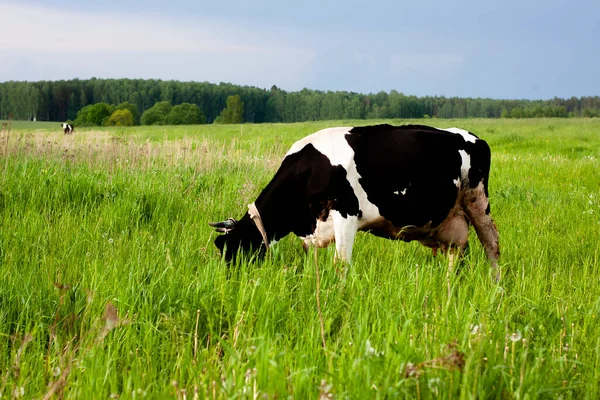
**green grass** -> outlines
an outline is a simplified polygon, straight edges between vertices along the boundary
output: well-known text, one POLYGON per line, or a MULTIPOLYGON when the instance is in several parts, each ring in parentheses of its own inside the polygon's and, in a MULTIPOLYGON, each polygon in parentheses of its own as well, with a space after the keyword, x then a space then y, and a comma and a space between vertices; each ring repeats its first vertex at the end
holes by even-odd
POLYGON ((442 127, 461 126, 488 140, 493 156, 490 189, 492 212, 500 230, 502 281, 494 285, 481 246, 472 232, 471 251, 451 279, 451 295, 447 295, 446 259, 415 243, 394 242, 358 233, 353 263, 344 281, 333 263, 333 247, 318 252, 326 351, 322 345, 316 299, 315 261, 304 255, 298 238, 291 236, 278 243, 266 261, 226 268, 211 241, 216 237, 207 221, 241 216, 271 178, 288 148, 298 138, 327 126, 365 124, 365 120, 288 124, 80 129, 70 137, 51 126, 46 132, 24 127, 2 135, 0 142, 0 396, 39 398, 51 393, 68 398, 185 398, 234 398, 273 397, 316 398, 329 393, 338 398, 600 398, 600 121, 587 119, 543 120, 441 120, 411 121, 442 127))
MULTIPOLYGON (((15 130, 19 130, 36 131, 40 130, 62 132, 61 122, 36 121, 37 122, 29 121, 25 121, 11 120, 11 128, 15 130)), ((0 119, 0 120, 0 125, 8 121, 0 119)))

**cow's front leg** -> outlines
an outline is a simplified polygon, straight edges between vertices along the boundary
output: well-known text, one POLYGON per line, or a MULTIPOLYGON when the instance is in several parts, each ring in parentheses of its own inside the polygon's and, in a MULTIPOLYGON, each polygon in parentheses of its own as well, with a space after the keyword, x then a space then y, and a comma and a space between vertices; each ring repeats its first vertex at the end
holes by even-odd
POLYGON ((351 263, 353 246, 354 241, 358 227, 358 217, 349 215, 345 217, 340 214, 337 210, 331 210, 330 214, 333 220, 334 233, 336 246, 336 252, 335 261, 339 260, 351 263))

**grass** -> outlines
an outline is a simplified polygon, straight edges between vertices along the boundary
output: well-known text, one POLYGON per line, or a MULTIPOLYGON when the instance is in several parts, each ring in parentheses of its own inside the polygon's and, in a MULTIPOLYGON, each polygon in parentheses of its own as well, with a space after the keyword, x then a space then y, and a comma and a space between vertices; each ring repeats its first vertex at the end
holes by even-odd
MULTIPOLYGON (((37 121, 22 121, 12 120, 11 125, 12 129, 32 131, 51 131, 62 132, 61 123, 57 122, 37 121)), ((0 119, 0 120, 0 125, 8 121, 0 119)))
POLYGON ((52 396, 71 398, 247 398, 251 397, 338 398, 600 398, 600 174, 600 121, 592 119, 536 120, 421 120, 440 127, 461 126, 488 140, 493 153, 490 190, 492 213, 500 229, 502 281, 494 285, 480 243, 471 234, 471 251, 451 280, 450 296, 446 286, 446 261, 418 244, 393 242, 365 234, 357 235, 353 263, 345 280, 340 279, 331 248, 319 250, 320 294, 327 349, 323 349, 315 296, 315 259, 304 256, 299 240, 292 235, 276 245, 269 259, 253 264, 245 260, 228 270, 211 243, 215 236, 207 221, 241 216, 271 178, 288 148, 298 138, 327 126, 365 124, 355 121, 227 126, 148 127, 78 130, 74 136, 64 136, 60 129, 34 130, 14 124, 10 135, 2 133, 0 167, 0 396, 48 399, 52 396))

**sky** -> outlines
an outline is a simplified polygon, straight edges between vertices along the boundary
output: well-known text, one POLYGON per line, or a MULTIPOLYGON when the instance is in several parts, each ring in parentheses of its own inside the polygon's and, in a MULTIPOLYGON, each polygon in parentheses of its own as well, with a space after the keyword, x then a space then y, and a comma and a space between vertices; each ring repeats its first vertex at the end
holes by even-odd
POLYGON ((600 95, 600 0, 594 0, 444 0, 337 1, 319 0, 288 1, 282 0, 157 1, 153 0, 112 1, 54 0, 0 1, 0 81, 23 81, 101 78, 149 78, 166 80, 223 82, 267 88, 274 85, 289 91, 308 89, 372 93, 395 90, 408 95, 433 96, 485 97, 503 99, 549 99, 600 95))

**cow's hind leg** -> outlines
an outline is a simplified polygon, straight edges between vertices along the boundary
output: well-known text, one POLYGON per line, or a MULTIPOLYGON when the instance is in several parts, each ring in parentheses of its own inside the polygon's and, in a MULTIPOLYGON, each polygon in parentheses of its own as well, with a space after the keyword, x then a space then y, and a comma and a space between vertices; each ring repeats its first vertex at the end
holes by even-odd
POLYGON ((336 260, 339 260, 351 263, 353 246, 354 241, 358 227, 358 217, 349 215, 347 217, 343 217, 337 210, 332 210, 331 215, 333 219, 335 241, 336 245, 336 260))
POLYGON ((492 271, 496 280, 499 281, 500 277, 500 273, 497 262, 499 257, 499 235, 496 226, 489 213, 489 203, 482 181, 475 189, 468 189, 464 199, 464 204, 465 210, 475 230, 480 241, 484 247, 487 256, 491 263, 492 271))

